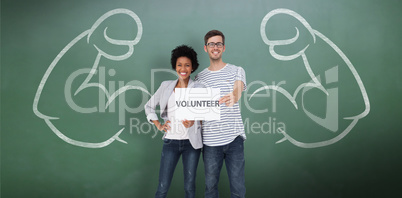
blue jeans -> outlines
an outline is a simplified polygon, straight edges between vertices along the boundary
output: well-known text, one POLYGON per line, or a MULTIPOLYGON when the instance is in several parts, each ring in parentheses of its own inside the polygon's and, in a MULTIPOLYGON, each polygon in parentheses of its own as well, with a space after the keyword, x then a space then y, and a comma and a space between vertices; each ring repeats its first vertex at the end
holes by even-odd
POLYGON ((195 197, 195 192, 196 172, 199 160, 201 149, 194 149, 191 144, 189 140, 176 140, 164 139, 163 149, 162 150, 160 166, 159 175, 159 183, 155 197, 166 197, 169 189, 178 160, 182 156, 184 178, 184 182, 185 198, 191 198, 195 197))
POLYGON ((212 147, 204 145, 203 150, 203 156, 205 171, 205 182, 206 186, 205 193, 205 198, 214 198, 219 197, 218 186, 220 173, 224 159, 230 184, 231 197, 240 197, 244 198, 246 193, 244 167, 245 169, 244 148, 244 140, 239 135, 235 140, 227 145, 221 146, 212 147))

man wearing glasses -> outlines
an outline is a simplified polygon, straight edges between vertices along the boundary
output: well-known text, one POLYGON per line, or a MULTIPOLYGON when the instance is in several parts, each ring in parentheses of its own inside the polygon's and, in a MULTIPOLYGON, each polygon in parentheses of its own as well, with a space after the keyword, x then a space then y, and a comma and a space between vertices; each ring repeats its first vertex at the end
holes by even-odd
POLYGON ((203 84, 207 87, 220 88, 221 97, 218 103, 226 105, 220 105, 220 110, 221 120, 203 121, 203 156, 205 171, 205 182, 206 186, 205 193, 205 197, 219 197, 218 186, 220 173, 224 160, 226 167, 230 183, 231 197, 245 197, 246 190, 245 185, 245 180, 244 169, 245 165, 244 154, 244 148, 243 143, 246 138, 243 122, 241 116, 238 102, 241 96, 242 91, 246 90, 246 81, 245 72, 243 68, 227 63, 222 62, 222 55, 225 50, 225 38, 222 32, 215 30, 211 30, 205 35, 204 40, 205 44, 204 49, 208 54, 210 59, 210 66, 199 73, 195 79, 203 84))

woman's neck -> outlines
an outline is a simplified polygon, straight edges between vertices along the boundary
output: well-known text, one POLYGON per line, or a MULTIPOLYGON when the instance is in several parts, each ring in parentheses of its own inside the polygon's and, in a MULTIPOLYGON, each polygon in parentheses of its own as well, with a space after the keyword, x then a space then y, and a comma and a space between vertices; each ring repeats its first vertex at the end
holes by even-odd
POLYGON ((189 78, 188 78, 184 80, 180 78, 179 77, 177 84, 176 83, 176 88, 187 88, 189 80, 189 78))

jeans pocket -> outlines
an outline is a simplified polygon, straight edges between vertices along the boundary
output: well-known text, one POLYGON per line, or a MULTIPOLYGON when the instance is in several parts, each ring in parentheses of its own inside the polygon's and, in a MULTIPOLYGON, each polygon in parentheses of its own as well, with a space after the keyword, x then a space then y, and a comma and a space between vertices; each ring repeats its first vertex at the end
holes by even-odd
POLYGON ((172 140, 170 139, 165 139, 167 138, 163 139, 165 145, 166 144, 170 144, 172 140))

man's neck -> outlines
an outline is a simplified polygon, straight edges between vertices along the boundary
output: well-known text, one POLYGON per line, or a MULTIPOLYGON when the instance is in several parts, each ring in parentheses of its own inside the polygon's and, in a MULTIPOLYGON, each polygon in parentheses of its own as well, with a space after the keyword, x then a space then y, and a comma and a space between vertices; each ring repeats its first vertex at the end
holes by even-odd
POLYGON ((227 64, 223 62, 221 58, 220 60, 210 60, 210 65, 208 69, 211 71, 217 71, 225 67, 226 65, 227 64))

